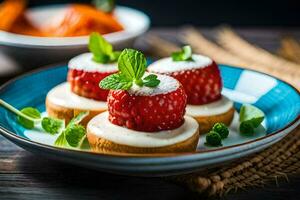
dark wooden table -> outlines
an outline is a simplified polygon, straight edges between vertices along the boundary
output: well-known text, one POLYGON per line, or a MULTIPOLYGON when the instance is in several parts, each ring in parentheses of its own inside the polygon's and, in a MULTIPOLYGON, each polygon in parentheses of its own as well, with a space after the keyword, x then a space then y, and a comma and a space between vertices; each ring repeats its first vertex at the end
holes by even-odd
MULTIPOLYGON (((34 155, 21 149, 4 138, 0 135, 0 200, 17 199, 44 199, 48 200, 53 199, 129 199, 133 200, 152 199, 158 200, 163 199, 199 199, 198 195, 181 186, 171 182, 166 179, 156 178, 149 178, 131 177, 109 174, 104 173, 67 164, 58 162, 34 155)), ((289 182, 280 182, 278 186, 274 183, 263 188, 254 188, 228 195, 227 199, 240 200, 254 199, 271 200, 300 200, 300 176, 289 177, 289 182)), ((269 50, 275 51, 279 47, 278 39, 280 35, 292 34, 300 39, 300 29, 287 29, 283 30, 275 29, 239 29, 239 33, 246 37, 249 41, 254 42, 269 50)), ((173 37, 176 31, 173 29, 156 29, 155 32, 168 37, 173 37)), ((210 37, 214 35, 211 30, 204 30, 204 33, 210 37)), ((136 44, 142 48, 146 48, 141 40, 136 44)), ((2 77, 1 79, 2 83, 8 77, 2 77)))

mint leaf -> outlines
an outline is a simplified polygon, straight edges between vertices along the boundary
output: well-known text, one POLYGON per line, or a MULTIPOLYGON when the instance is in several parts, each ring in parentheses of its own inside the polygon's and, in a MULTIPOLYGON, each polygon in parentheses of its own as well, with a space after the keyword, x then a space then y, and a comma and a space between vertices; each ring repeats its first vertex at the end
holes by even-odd
POLYGON ((240 127, 239 126, 240 133, 251 135, 254 134, 254 130, 255 128, 252 123, 248 121, 243 121, 245 122, 241 122, 240 127))
POLYGON ((108 63, 117 61, 120 54, 118 51, 116 52, 113 51, 113 49, 112 45, 105 40, 99 33, 95 33, 95 32, 91 34, 89 40, 89 49, 93 54, 93 59, 95 62, 102 63, 108 63))
POLYGON ((17 117, 18 123, 22 125, 24 127, 28 129, 33 129, 35 125, 35 123, 32 119, 41 119, 41 115, 39 111, 36 109, 32 107, 25 107, 27 108, 23 108, 20 112, 27 116, 31 118, 31 119, 25 118, 21 116, 19 116, 17 117))
POLYGON ((63 127, 64 125, 64 121, 59 119, 55 119, 50 117, 44 117, 42 120, 41 124, 43 129, 48 133, 52 134, 56 134, 60 132, 60 131, 63 127))
POLYGON ((92 3, 99 9, 105 12, 112 12, 115 7, 115 0, 93 0, 92 3))
POLYGON ((87 111, 82 111, 84 112, 80 112, 79 114, 72 118, 72 119, 68 124, 66 128, 67 128, 72 125, 77 124, 79 124, 85 117, 89 115, 89 112, 87 111))
POLYGON ((222 144, 222 137, 219 135, 220 134, 214 131, 210 131, 206 136, 206 142, 205 144, 212 146, 221 146, 222 144))
POLYGON ((263 121, 265 116, 263 112, 258 108, 252 105, 250 105, 246 104, 248 105, 243 105, 240 110, 239 120, 240 122, 240 132, 243 133, 248 134, 252 134, 254 133, 254 129, 258 127, 262 122, 263 121))
POLYGON ((144 86, 149 87, 156 87, 161 82, 157 78, 157 76, 153 74, 148 76, 143 79, 142 78, 146 70, 147 63, 144 55, 140 52, 136 50, 132 49, 124 49, 119 57, 118 61, 118 65, 119 73, 111 75, 105 78, 100 82, 99 86, 103 89, 107 89, 118 90, 118 89, 125 90, 129 90, 134 83, 140 87, 144 86))
POLYGON ((175 61, 193 61, 192 56, 192 50, 190 46, 185 46, 183 47, 182 47, 181 51, 177 52, 173 52, 171 55, 171 56, 174 62, 175 61))
POLYGON ((64 131, 65 137, 66 140, 68 144, 72 147, 77 147, 81 141, 84 136, 85 136, 86 132, 85 128, 81 125, 76 124, 72 124, 64 131))
POLYGON ((115 51, 110 55, 110 59, 116 61, 117 61, 120 55, 121 55, 121 51, 115 51))
POLYGON ((81 125, 78 124, 90 113, 86 111, 85 112, 81 112, 70 121, 67 126, 61 133, 54 143, 56 146, 65 147, 71 146, 72 147, 80 147, 83 142, 83 140, 86 134, 86 132, 85 128, 81 125))
POLYGON ((101 88, 106 89, 110 89, 117 90, 119 89, 124 90, 128 90, 132 85, 132 81, 127 79, 126 77, 121 74, 113 74, 101 80, 100 85, 101 88))
POLYGON ((147 63, 145 56, 140 52, 136 50, 130 49, 124 49, 121 54, 118 60, 118 66, 119 70, 127 79, 132 80, 137 80, 141 79, 144 74, 146 69, 147 63))
POLYGON ((149 75, 143 79, 143 85, 149 87, 155 87, 159 85, 160 81, 161 80, 157 79, 157 75, 151 74, 149 75))
POLYGON ((64 131, 63 131, 56 140, 54 144, 56 146, 63 147, 67 145, 67 142, 65 138, 65 134, 64 131))

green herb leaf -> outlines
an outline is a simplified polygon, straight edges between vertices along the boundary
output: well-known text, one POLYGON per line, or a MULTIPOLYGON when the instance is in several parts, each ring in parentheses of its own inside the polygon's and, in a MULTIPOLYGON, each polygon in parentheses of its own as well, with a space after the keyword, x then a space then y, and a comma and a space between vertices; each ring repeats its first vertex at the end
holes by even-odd
POLYGON ((153 74, 148 76, 143 79, 142 78, 146 70, 146 66, 147 64, 145 56, 140 52, 136 50, 130 49, 124 49, 119 57, 118 62, 119 73, 111 75, 107 77, 100 82, 99 86, 104 89, 108 89, 117 90, 117 89, 126 90, 130 89, 134 83, 140 87, 144 86, 149 87, 156 87, 161 82, 157 78, 157 76, 153 74))
POLYGON ((117 61, 120 55, 121 55, 121 51, 115 51, 110 55, 110 59, 114 61, 117 61))
POLYGON ((54 145, 59 147, 63 147, 67 146, 67 142, 65 138, 65 132, 63 131, 58 137, 55 142, 54 145))
POLYGON ((41 124, 43 129, 48 133, 52 134, 56 134, 60 132, 60 131, 64 126, 64 121, 59 119, 55 119, 50 117, 44 117, 42 120, 41 124))
POLYGON ((114 52, 113 49, 112 45, 105 40, 99 33, 95 33, 95 32, 91 34, 89 40, 89 49, 93 54, 93 59, 95 62, 104 63, 114 62, 117 61, 120 54, 120 52, 114 52))
POLYGON ((84 112, 80 112, 79 114, 72 118, 72 119, 68 124, 66 128, 75 124, 79 124, 85 117, 89 115, 89 112, 87 111, 82 111, 84 112))
POLYGON ((155 87, 159 85, 160 81, 161 80, 157 79, 157 75, 151 74, 147 76, 143 79, 143 85, 147 86, 148 87, 155 87))
POLYGON ((56 147, 57 146, 64 147, 72 146, 70 147, 80 147, 86 134, 85 128, 81 125, 78 124, 90 113, 88 111, 82 112, 81 112, 70 121, 67 126, 61 133, 55 142, 56 147))
POLYGON ((118 61, 118 67, 120 72, 129 80, 136 80, 141 79, 144 74, 146 69, 147 63, 145 56, 140 52, 136 50, 130 49, 124 49, 121 54, 118 61))
POLYGON ((117 90, 119 89, 124 90, 128 90, 132 85, 132 81, 127 79, 126 77, 121 74, 117 73, 119 74, 115 74, 105 77, 107 78, 102 79, 100 83, 100 87, 104 89, 110 89, 117 90))
POLYGON ((114 10, 115 6, 115 0, 93 0, 92 3, 99 9, 105 12, 112 12, 114 10))
POLYGON ((86 132, 85 128, 81 125, 77 124, 73 124, 69 126, 68 127, 64 132, 65 132, 65 138, 67 142, 71 147, 75 147, 79 146, 80 143, 84 136, 85 136, 86 132))
POLYGON ((243 105, 240 110, 239 120, 240 122, 240 132, 246 134, 252 134, 254 133, 254 129, 258 127, 262 122, 264 119, 264 113, 258 108, 252 105, 243 105))
POLYGON ((86 134, 82 139, 78 146, 78 148, 83 149, 89 150, 91 148, 88 140, 86 136, 86 134))
POLYGON ((41 115, 39 111, 36 109, 32 107, 25 107, 27 108, 23 108, 20 112, 29 117, 32 118, 30 119, 26 118, 22 117, 23 116, 18 116, 17 121, 18 119, 18 123, 19 123, 24 127, 28 129, 33 129, 35 125, 35 121, 31 120, 32 119, 37 119, 41 119, 41 115))
POLYGON ((245 121, 240 123, 240 128, 239 126, 240 133, 241 133, 245 134, 250 135, 254 134, 254 130, 255 128, 251 122, 249 121, 245 121))
POLYGON ((173 52, 171 55, 171 56, 174 62, 175 61, 193 61, 192 56, 192 50, 190 46, 185 46, 183 47, 182 47, 181 51, 177 52, 173 52))
POLYGON ((222 139, 220 135, 218 135, 220 134, 214 131, 210 131, 206 136, 206 144, 212 146, 221 146, 222 144, 222 139))
POLYGON ((229 133, 228 127, 223 123, 217 123, 213 125, 212 131, 213 131, 217 132, 221 137, 221 139, 224 139, 228 137, 229 133))

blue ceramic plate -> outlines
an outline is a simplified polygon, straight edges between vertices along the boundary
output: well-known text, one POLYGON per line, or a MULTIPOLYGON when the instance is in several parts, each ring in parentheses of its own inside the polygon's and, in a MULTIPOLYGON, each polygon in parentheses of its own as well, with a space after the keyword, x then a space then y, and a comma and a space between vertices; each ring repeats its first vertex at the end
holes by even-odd
MULTIPOLYGON (((243 136, 238 133, 237 129, 238 125, 237 114, 230 128, 230 136, 224 140, 222 147, 207 147, 203 144, 205 140, 203 136, 200 139, 197 152, 191 153, 168 154, 150 155, 110 155, 98 154, 85 150, 64 149, 53 146, 53 142, 57 136, 53 136, 43 133, 38 129, 30 131, 23 128, 16 123, 15 116, 8 112, 4 109, 0 108, 0 131, 7 138, 23 148, 43 156, 83 166, 90 167, 109 172, 124 174, 150 176, 157 176, 186 173, 197 170, 222 164, 248 155, 252 153, 257 152, 279 141, 300 123, 300 99, 299 92, 288 84, 271 76, 257 72, 228 66, 220 65, 222 75, 224 84, 223 94, 235 102, 235 107, 238 112, 241 104, 246 103, 253 104, 263 110, 266 116, 262 126, 258 128, 253 136, 243 136)), ((0 88, 0 98, 19 108, 30 106, 36 107, 41 111, 45 111, 44 101, 47 93, 50 89, 66 80, 67 66, 57 66, 30 73, 11 81, 0 88)))

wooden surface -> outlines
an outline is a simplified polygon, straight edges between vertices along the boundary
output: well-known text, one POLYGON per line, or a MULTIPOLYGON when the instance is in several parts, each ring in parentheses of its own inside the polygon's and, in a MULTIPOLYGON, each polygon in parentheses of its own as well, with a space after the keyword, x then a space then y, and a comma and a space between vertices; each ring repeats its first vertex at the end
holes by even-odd
MULTIPOLYGON (((196 193, 191 193, 188 189, 170 182, 166 179, 156 178, 148 178, 130 177, 108 174, 67 164, 61 163, 41 157, 36 156, 19 148, 1 136, 0 137, 0 199, 94 199, 103 199, 107 200, 112 199, 154 199, 158 200, 163 199, 199 199, 196 193)), ((227 196, 228 199, 239 200, 253 199, 274 200, 289 199, 296 200, 300 199, 300 176, 289 177, 289 182, 285 181, 278 184, 272 184, 263 188, 254 188, 247 191, 240 191, 227 196)), ((288 34, 294 35, 300 39, 300 31, 295 29, 283 30, 275 29, 271 30, 253 29, 244 29, 238 31, 250 41, 270 50, 275 51, 279 46, 278 40, 280 36, 288 34)), ((166 36, 171 39, 177 32, 173 29, 158 29, 153 32, 166 36)), ((145 50, 148 48, 143 44, 142 39, 138 42, 137 46, 145 50)), ((210 30, 204 30, 205 34, 212 37, 214 33, 210 30)), ((7 79, 7 77, 3 77, 1 81, 7 79)))

